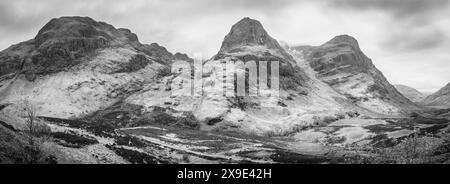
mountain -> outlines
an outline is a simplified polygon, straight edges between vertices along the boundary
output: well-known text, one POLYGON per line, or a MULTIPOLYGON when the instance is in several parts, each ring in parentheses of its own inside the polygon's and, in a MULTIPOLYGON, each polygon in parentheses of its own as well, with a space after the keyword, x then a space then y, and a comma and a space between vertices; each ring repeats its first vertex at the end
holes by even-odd
POLYGON ((140 43, 137 36, 128 29, 118 29, 106 23, 96 21, 88 17, 63 17, 50 20, 38 33, 35 38, 12 46, 0 52, 0 97, 0 103, 16 103, 27 97, 38 107, 37 112, 43 116, 59 117, 63 118, 74 117, 79 117, 109 106, 135 91, 142 89, 144 84, 152 80, 157 76, 160 69, 167 67, 175 60, 181 59, 192 60, 185 55, 179 53, 174 55, 161 46, 155 43, 149 45, 140 43))
POLYGON ((426 97, 426 95, 411 87, 405 85, 401 85, 397 84, 399 85, 394 85, 397 90, 407 98, 411 100, 413 102, 418 103, 423 101, 426 97))
POLYGON ((425 105, 429 106, 446 107, 446 108, 450 107, 450 83, 448 84, 433 94, 432 94, 424 99, 423 102, 425 105))
MULTIPOLYGON (((261 22, 250 18, 244 18, 233 25, 224 39, 217 54, 200 64, 182 53, 172 53, 158 43, 144 44, 131 30, 114 26, 85 17, 61 17, 50 20, 33 39, 12 46, 0 52, 0 150, 11 150, 0 155, 0 162, 19 162, 21 156, 17 157, 25 148, 29 137, 53 137, 44 144, 42 152, 51 153, 43 162, 74 163, 236 163, 247 162, 264 163, 291 162, 292 158, 303 160, 310 154, 329 156, 330 150, 347 145, 371 144, 375 141, 391 140, 392 136, 387 134, 408 136, 413 121, 426 121, 421 117, 400 119, 404 114, 421 109, 403 95, 390 83, 361 50, 356 39, 347 35, 338 36, 319 46, 303 46, 291 47, 280 43, 267 32, 261 22), (24 129, 28 124, 23 111, 36 113, 38 126, 44 134, 28 135, 24 129), (260 77, 264 71, 268 75, 267 85, 262 84, 267 81, 251 82, 250 77, 260 77), (246 95, 237 95, 242 89, 246 95), (271 70, 278 65, 280 70, 271 70), (236 87, 243 83, 243 88, 236 87)), ((435 94, 437 101, 442 102, 450 87, 435 94)), ((442 111, 444 118, 449 111, 442 111)), ((445 120, 434 120, 440 124, 445 120)), ((314 162, 323 163, 321 158, 314 162)))
POLYGON ((304 52, 310 65, 315 71, 318 78, 329 85, 338 92, 350 99, 359 106, 381 114, 399 114, 410 111, 418 110, 420 108, 396 90, 394 86, 389 83, 382 73, 377 69, 369 58, 362 52, 356 39, 347 35, 341 35, 335 37, 329 41, 322 45, 315 47, 302 46, 293 48, 299 51, 304 52))
MULTIPOLYGON (((150 90, 137 92, 125 100, 129 103, 147 107, 156 106, 172 109, 176 112, 191 112, 197 120, 204 123, 203 129, 235 130, 260 135, 272 134, 277 135, 287 134, 299 128, 311 126, 322 118, 353 111, 358 108, 351 104, 344 96, 339 94, 324 83, 309 74, 312 69, 293 53, 280 46, 278 42, 270 36, 259 21, 245 17, 232 26, 229 33, 225 36, 219 52, 209 60, 205 61, 202 67, 203 74, 201 79, 194 79, 193 84, 203 83, 203 88, 199 97, 188 97, 181 95, 171 95, 164 91, 164 87, 158 87, 160 91, 150 90), (236 68, 236 75, 250 75, 249 71, 243 70, 236 61, 241 61, 246 64, 254 60, 257 68, 263 63, 270 67, 273 61, 278 61, 280 66, 279 77, 280 84, 279 97, 274 96, 275 89, 260 89, 258 97, 248 95, 254 88, 246 82, 245 90, 246 96, 237 96, 232 89, 230 95, 224 95, 225 91, 238 85, 234 77, 235 73, 226 67, 236 68)), ((164 84, 168 82, 178 89, 191 85, 191 75, 176 75, 171 78, 157 83, 164 84)))
POLYGON ((223 41, 220 49, 219 54, 232 53, 248 51, 259 51, 256 49, 265 49, 265 51, 273 51, 271 54, 280 56, 286 59, 292 59, 292 57, 281 47, 279 43, 268 34, 259 21, 246 17, 241 20, 232 26, 231 30, 225 37, 223 41))
POLYGON ((238 59, 245 62, 253 60, 259 67, 259 61, 266 61, 270 63, 272 61, 280 61, 280 84, 282 89, 292 89, 297 90, 305 85, 308 80, 308 77, 301 68, 297 66, 293 58, 285 49, 281 47, 279 43, 268 34, 259 21, 246 17, 233 25, 230 31, 225 37, 222 43, 220 50, 217 55, 212 58, 215 60, 230 58, 238 59))
MULTIPOLYGON (((0 81, 0 104, 19 104, 25 97, 37 106, 37 113, 42 116, 61 118, 83 118, 108 108, 136 106, 142 109, 138 113, 133 111, 134 116, 154 116, 147 114, 160 113, 163 108, 165 116, 175 119, 186 118, 201 122, 203 129, 239 130, 249 133, 285 135, 300 128, 317 125, 321 120, 342 118, 346 114, 372 113, 396 115, 417 108, 414 104, 400 94, 384 77, 361 51, 356 40, 349 36, 339 36, 318 47, 307 46, 294 48, 283 47, 273 38, 267 32, 259 21, 245 17, 232 26, 229 33, 225 36, 219 52, 209 60, 203 62, 201 78, 195 78, 192 82, 192 76, 178 73, 183 68, 178 61, 182 60, 192 64, 193 60, 185 54, 178 53, 173 54, 157 43, 147 44, 140 43, 137 36, 129 30, 122 28, 118 29, 104 22, 99 22, 87 17, 61 17, 50 21, 38 33, 34 39, 14 45, 0 53, 1 76, 0 81), (225 63, 236 69, 238 75, 250 75, 249 70, 239 69, 237 61, 242 61, 246 64, 254 60, 257 68, 266 63, 269 76, 272 62, 279 61, 279 97, 275 95, 278 91, 269 88, 257 90, 259 96, 248 96, 224 95, 224 89, 229 89, 237 85, 234 72, 225 68, 225 63), (180 95, 173 92, 179 89, 190 89, 192 83, 204 85, 199 96, 190 97, 190 91, 185 91, 180 95), (168 71, 171 66, 174 73, 168 71)), ((254 88, 246 83, 245 93, 249 94, 254 88)))

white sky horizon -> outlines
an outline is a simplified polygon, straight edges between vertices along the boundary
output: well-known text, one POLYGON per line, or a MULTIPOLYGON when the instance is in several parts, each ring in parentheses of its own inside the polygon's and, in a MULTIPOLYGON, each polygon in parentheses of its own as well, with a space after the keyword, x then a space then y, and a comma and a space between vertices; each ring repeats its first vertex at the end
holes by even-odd
POLYGON ((0 0, 0 36, 0 51, 11 45, 34 38, 38 31, 52 18, 64 16, 87 16, 99 21, 104 21, 118 28, 127 28, 136 33, 141 43, 157 43, 165 47, 172 53, 179 52, 187 53, 191 57, 199 53, 208 58, 217 53, 225 36, 230 30, 232 25, 244 17, 249 17, 260 21, 271 36, 279 41, 291 45, 320 45, 338 35, 347 34, 357 39, 363 52, 367 55, 392 84, 401 84, 413 87, 422 92, 435 92, 450 82, 450 8, 448 0, 244 0, 238 1, 216 0, 133 0, 129 1, 109 0, 95 0, 87 1, 50 0, 34 1, 18 0, 14 1, 0 0))

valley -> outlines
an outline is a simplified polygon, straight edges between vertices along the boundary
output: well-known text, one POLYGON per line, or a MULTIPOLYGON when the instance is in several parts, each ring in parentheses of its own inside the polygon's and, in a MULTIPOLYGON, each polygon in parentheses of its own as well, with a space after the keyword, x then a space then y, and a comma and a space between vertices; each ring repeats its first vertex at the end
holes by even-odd
POLYGON ((450 143, 447 134, 450 128, 449 119, 417 117, 405 118, 364 118, 358 117, 339 120, 328 124, 324 124, 294 133, 290 136, 274 137, 251 135, 243 133, 222 131, 206 131, 175 124, 150 123, 135 127, 116 127, 96 125, 88 120, 72 120, 43 117, 39 117, 47 122, 52 131, 53 140, 61 150, 54 156, 64 158, 69 163, 122 163, 145 164, 204 163, 287 163, 312 164, 335 163, 404 163, 410 161, 414 163, 443 163, 450 160, 450 143), (426 149, 426 153, 421 152, 407 158, 408 147, 398 150, 405 140, 413 139, 416 135, 419 140, 426 139, 426 145, 417 142, 417 149, 426 149), (387 151, 395 151, 396 155, 385 155, 387 151))
POLYGON ((390 84, 383 74, 363 52, 356 38, 348 35, 339 35, 319 46, 281 46, 264 28, 261 22, 247 17, 242 19, 232 26, 216 55, 200 61, 201 78, 180 71, 193 68, 194 59, 183 53, 172 53, 157 43, 147 44, 141 43, 136 35, 126 28, 117 28, 104 22, 99 22, 88 17, 61 17, 50 20, 33 39, 13 45, 0 53, 0 163, 119 164, 237 164, 241 163, 270 164, 367 164, 390 163, 394 164, 415 163, 450 163, 450 132, 449 85, 427 97, 409 87, 390 84), (251 83, 249 78, 259 76, 262 70, 280 84, 251 83), (243 96, 236 95, 237 91, 230 89, 238 85, 237 76, 244 76, 243 96), (203 88, 190 96, 193 84, 201 84, 203 88), (266 69, 279 64, 279 76, 266 69), (241 63, 254 67, 239 68, 241 63), (189 89, 180 93, 176 93, 178 89, 189 89))

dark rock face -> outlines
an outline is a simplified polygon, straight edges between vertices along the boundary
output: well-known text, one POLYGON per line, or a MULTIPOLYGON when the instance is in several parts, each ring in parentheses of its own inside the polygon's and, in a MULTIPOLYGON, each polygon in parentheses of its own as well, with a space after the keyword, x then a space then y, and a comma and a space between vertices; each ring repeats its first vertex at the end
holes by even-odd
POLYGON ((448 84, 435 93, 431 95, 424 99, 423 103, 426 105, 431 106, 450 107, 450 83, 448 83, 448 84))
POLYGON ((191 62, 195 61, 186 54, 177 52, 177 53, 174 54, 174 58, 177 60, 181 60, 191 62))
POLYGON ((86 56, 97 49, 109 47, 110 46, 131 43, 136 40, 127 40, 126 35, 122 33, 110 25, 102 22, 97 22, 87 17, 61 17, 50 21, 40 30, 34 39, 11 47, 7 49, 0 54, 0 65, 3 66, 0 72, 1 75, 19 71, 24 74, 28 80, 32 80, 38 75, 43 75, 60 71, 77 64, 80 62, 78 59, 86 56))
POLYGON ((286 51, 281 47, 279 43, 268 34, 260 22, 256 20, 246 17, 241 20, 232 26, 231 30, 225 37, 220 50, 219 53, 224 53, 229 52, 231 53, 240 51, 240 47, 245 46, 264 46, 268 49, 274 50, 279 52, 284 57, 292 59, 292 56, 286 53, 286 51))
POLYGON ((262 25, 259 21, 251 19, 247 17, 241 20, 237 23, 233 25, 229 34, 225 38, 222 44, 221 51, 229 51, 236 47, 248 45, 264 45, 271 49, 278 48, 278 43, 270 37, 264 29, 262 25))
POLYGON ((359 48, 358 42, 352 37, 346 35, 338 36, 321 46, 313 48, 311 55, 311 59, 310 64, 312 68, 318 72, 322 77, 336 74, 342 72, 357 74, 360 73, 371 73, 375 74, 380 72, 373 70, 376 68, 371 61, 359 48), (332 57, 326 57, 328 53, 332 57), (333 69, 333 72, 328 72, 333 69), (347 67, 340 67, 342 66, 349 66, 347 67))
POLYGON ((309 78, 300 67, 295 64, 293 57, 284 50, 277 41, 268 34, 259 21, 251 19, 247 17, 234 24, 229 32, 225 37, 220 50, 212 59, 215 60, 219 60, 228 58, 234 61, 240 60, 246 62, 254 60, 259 67, 259 61, 267 61, 270 67, 270 62, 275 61, 279 61, 280 67, 280 88, 287 90, 299 90, 306 87, 306 82, 309 78), (255 50, 249 49, 246 47, 254 47, 263 48, 263 50, 255 50))
POLYGON ((120 31, 129 41, 139 43, 139 41, 137 35, 133 33, 128 29, 124 28, 119 28, 118 31, 120 31))
POLYGON ((163 47, 156 43, 151 43, 153 44, 149 44, 141 45, 138 49, 146 54, 155 58, 157 62, 161 63, 159 64, 169 65, 175 60, 181 60, 191 62, 193 62, 193 59, 188 56, 187 54, 177 53, 175 55, 170 52, 164 47, 163 47))
POLYGON ((12 46, 8 48, 1 52, 0 53, 0 76, 16 72, 22 69, 24 65, 25 61, 25 57, 26 55, 30 55, 33 51, 35 47, 34 46, 34 40, 30 40, 30 41, 23 42, 12 46))
POLYGON ((149 44, 144 45, 141 47, 140 48, 141 51, 150 56, 159 58, 162 65, 163 64, 170 64, 174 59, 174 58, 173 54, 169 52, 166 48, 161 46, 156 43, 154 43, 147 45, 149 44))
MULTIPOLYGON (((187 55, 179 53, 176 57, 164 48, 155 43, 150 45, 144 45, 140 43, 137 36, 129 30, 124 28, 116 29, 113 26, 103 22, 98 22, 88 17, 63 17, 50 20, 38 33, 35 38, 29 41, 14 45, 0 53, 0 76, 19 71, 26 76, 27 80, 32 80, 38 76, 58 72, 80 63, 83 57, 88 57, 95 54, 95 50, 113 47, 123 47, 127 45, 150 56, 155 60, 163 64, 169 64, 178 57, 186 60, 190 59, 187 55)), ((135 71, 135 66, 145 66, 141 64, 147 62, 130 63, 131 68, 130 71, 135 71)), ((138 59, 133 61, 143 61, 138 59)))
POLYGON ((121 66, 121 70, 117 71, 117 73, 127 73, 134 72, 146 67, 149 64, 151 64, 151 61, 147 59, 144 55, 139 54, 132 57, 129 62, 123 64, 123 66, 121 66))
POLYGON ((348 35, 340 35, 335 37, 326 43, 331 44, 345 45, 353 47, 356 50, 360 50, 358 41, 353 37, 348 35))
MULTIPOLYGON (((342 35, 336 37, 322 45, 317 47, 311 47, 299 48, 307 51, 307 60, 309 61, 310 65, 317 73, 319 79, 321 79, 332 87, 346 86, 344 84, 356 84, 351 87, 366 86, 367 90, 364 95, 370 94, 372 96, 399 107, 405 107, 411 109, 417 109, 418 107, 396 90, 394 86, 389 83, 382 73, 375 67, 370 59, 361 51, 357 39, 347 35, 342 35), (357 78, 360 76, 367 76, 364 78, 357 78)), ((345 94, 352 98, 361 98, 345 94)))
POLYGON ((40 30, 35 38, 35 46, 38 52, 31 57, 32 63, 25 63, 30 71, 39 75, 56 72, 65 68, 75 65, 79 63, 78 59, 87 55, 98 49, 108 47, 134 43, 137 42, 137 37, 128 30, 123 29, 119 30, 108 24, 95 21, 87 17, 60 17, 62 18, 53 19, 49 22, 40 30))
POLYGON ((5 59, 0 65, 0 76, 11 73, 20 69, 20 67, 21 61, 17 58, 12 58, 10 59, 5 59))
POLYGON ((116 38, 125 37, 122 33, 109 24, 95 21, 87 17, 62 17, 57 19, 53 19, 49 22, 40 30, 35 38, 35 44, 37 48, 43 56, 50 58, 58 56, 69 58, 75 58, 77 54, 81 55, 86 52, 111 45, 116 38))

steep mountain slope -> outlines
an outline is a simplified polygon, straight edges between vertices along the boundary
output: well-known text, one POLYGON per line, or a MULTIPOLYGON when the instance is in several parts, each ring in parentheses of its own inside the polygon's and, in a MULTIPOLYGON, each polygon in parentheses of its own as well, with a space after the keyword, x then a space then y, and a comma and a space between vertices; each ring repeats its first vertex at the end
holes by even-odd
POLYGON ((249 51, 259 51, 255 49, 265 49, 265 51, 272 52, 269 54, 277 55, 283 57, 286 59, 292 59, 280 45, 279 43, 268 34, 259 21, 246 17, 241 20, 232 26, 230 31, 225 37, 219 52, 219 54, 233 53, 249 51))
POLYGON ((411 87, 404 85, 394 85, 397 90, 407 98, 411 100, 413 102, 418 103, 422 101, 426 98, 426 95, 425 95, 417 90, 411 87))
MULTIPOLYGON (((49 116, 65 118, 70 117, 78 117, 95 111, 107 107, 133 92, 142 89, 142 85, 150 81, 158 74, 158 70, 177 59, 176 56, 157 44, 145 45, 140 43, 136 35, 127 29, 117 29, 107 23, 95 21, 87 17, 63 17, 50 20, 39 32, 34 39, 11 46, 0 53, 1 76, 0 81, 0 103, 17 103, 28 97, 37 108, 38 113, 43 116, 49 116)), ((179 58, 188 59, 186 55, 176 54, 179 58)))
POLYGON ((299 51, 301 51, 307 55, 307 59, 312 68, 317 72, 317 77, 332 87, 337 91, 351 100, 356 104, 362 107, 381 114, 389 114, 393 115, 418 109, 420 108, 397 91, 386 79, 380 71, 376 68, 368 57, 360 50, 359 45, 356 39, 347 35, 340 35, 320 46, 314 47, 303 46, 294 48, 299 51))
POLYGON ((425 98, 423 102, 425 105, 432 106, 446 107, 450 107, 450 83, 448 84, 435 93, 425 98))
POLYGON ((276 40, 270 37, 260 22, 247 17, 241 20, 234 25, 232 27, 228 35, 226 35, 219 52, 216 56, 213 57, 214 60, 225 59, 230 59, 234 61, 239 60, 244 62, 255 61, 259 68, 259 61, 267 61, 269 66, 272 61, 279 61, 280 65, 280 87, 284 89, 290 89, 297 90, 304 86, 309 79, 302 69, 297 66, 292 56, 285 51, 276 40))

